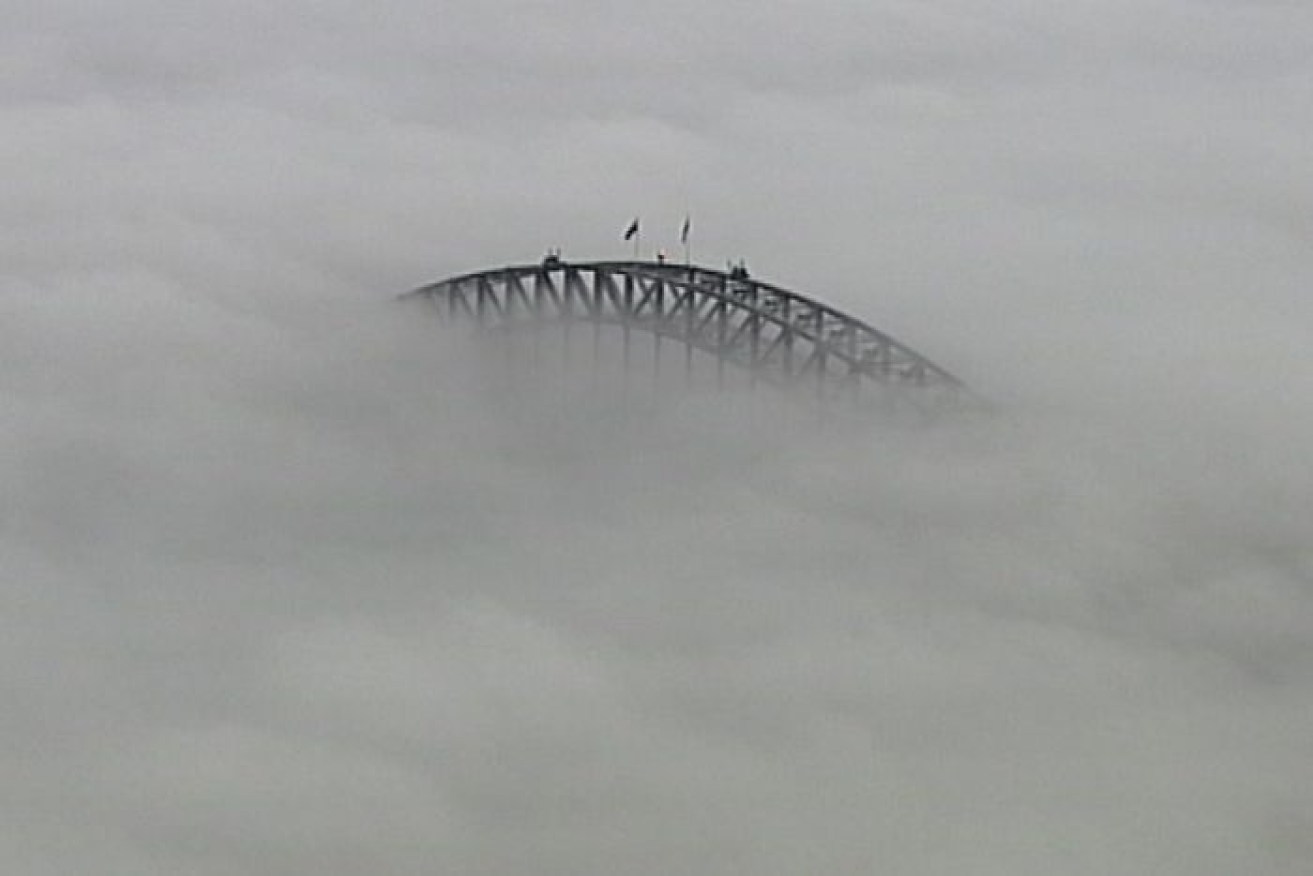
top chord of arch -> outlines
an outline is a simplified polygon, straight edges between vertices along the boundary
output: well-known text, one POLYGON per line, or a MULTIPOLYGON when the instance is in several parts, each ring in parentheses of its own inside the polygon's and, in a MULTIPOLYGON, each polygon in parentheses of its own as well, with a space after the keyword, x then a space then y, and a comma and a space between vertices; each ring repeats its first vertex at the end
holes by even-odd
POLYGON ((551 255, 541 263, 498 268, 455 276, 419 288, 404 296, 430 299, 443 321, 466 322, 489 328, 553 322, 609 324, 668 337, 781 383, 814 381, 818 388, 859 390, 863 385, 955 393, 965 388, 960 380, 924 356, 863 321, 818 300, 750 277, 742 267, 724 271, 665 262, 621 261, 573 263, 551 255))

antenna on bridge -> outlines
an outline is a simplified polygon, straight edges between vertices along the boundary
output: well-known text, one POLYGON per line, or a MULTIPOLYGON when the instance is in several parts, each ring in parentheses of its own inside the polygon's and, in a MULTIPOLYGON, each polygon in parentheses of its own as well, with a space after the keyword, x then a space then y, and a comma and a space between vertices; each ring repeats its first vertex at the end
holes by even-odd
POLYGON ((691 267, 691 244, 690 240, 691 224, 691 215, 686 212, 681 229, 680 240, 684 251, 686 267, 691 267))

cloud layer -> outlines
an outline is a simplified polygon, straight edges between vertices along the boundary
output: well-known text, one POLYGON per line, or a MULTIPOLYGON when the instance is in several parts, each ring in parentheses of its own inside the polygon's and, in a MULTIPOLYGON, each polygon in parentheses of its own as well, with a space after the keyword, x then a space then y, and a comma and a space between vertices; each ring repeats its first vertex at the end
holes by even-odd
POLYGON ((1041 11, 1026 3, 669 4, 630 9, 576 0, 542 5, 13 3, 0 52, 3 166, 0 414, 0 691, 0 860, 21 873, 1000 873, 1303 873, 1313 855, 1313 588, 1309 268, 1311 14, 1296 3, 1090 1, 1041 11), (671 245, 688 210, 699 261, 747 257, 756 274, 848 307, 960 374, 997 403, 998 414, 931 431, 813 422, 782 399, 595 392, 583 377, 507 375, 495 354, 447 336, 392 294, 454 272, 536 257, 550 245, 582 258, 626 255, 618 234, 640 213, 649 246, 671 245))

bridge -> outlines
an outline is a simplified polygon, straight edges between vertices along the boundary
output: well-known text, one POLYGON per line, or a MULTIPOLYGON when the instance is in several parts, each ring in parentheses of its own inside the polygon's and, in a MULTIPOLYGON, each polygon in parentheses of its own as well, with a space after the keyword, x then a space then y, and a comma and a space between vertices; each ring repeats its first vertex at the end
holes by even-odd
POLYGON ((821 397, 866 397, 910 399, 917 408, 936 408, 966 392, 963 383, 941 366, 860 319, 816 299, 751 277, 742 264, 725 271, 658 261, 567 262, 554 253, 538 263, 476 271, 425 285, 401 297, 430 301, 441 321, 491 330, 537 329, 556 325, 568 334, 574 325, 591 325, 596 352, 603 330, 619 332, 623 369, 630 370, 639 336, 652 347, 652 368, 661 369, 663 344, 683 353, 685 368, 692 372, 695 350, 711 356, 719 380, 728 366, 747 372, 750 380, 808 389, 821 397))

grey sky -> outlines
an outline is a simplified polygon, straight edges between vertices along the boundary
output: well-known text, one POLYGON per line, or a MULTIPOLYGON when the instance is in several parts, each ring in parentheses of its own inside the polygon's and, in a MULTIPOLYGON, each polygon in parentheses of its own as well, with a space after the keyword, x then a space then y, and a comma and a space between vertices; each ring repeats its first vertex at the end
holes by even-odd
POLYGON ((1313 511, 1311 363, 1313 9, 1297 2, 953 2, 265 4, 8 2, 0 42, 0 385, 8 402, 0 413, 0 859, 12 873, 198 874, 1027 873, 1303 874, 1313 856, 1313 511), (757 275, 838 302, 942 363, 999 403, 1001 416, 932 433, 814 428, 782 404, 666 399, 650 409, 564 386, 507 399, 478 352, 443 337, 392 294, 457 271, 536 258, 550 245, 578 258, 626 255, 619 233, 640 214, 648 247, 671 246, 688 211, 699 262, 745 257, 757 275))

